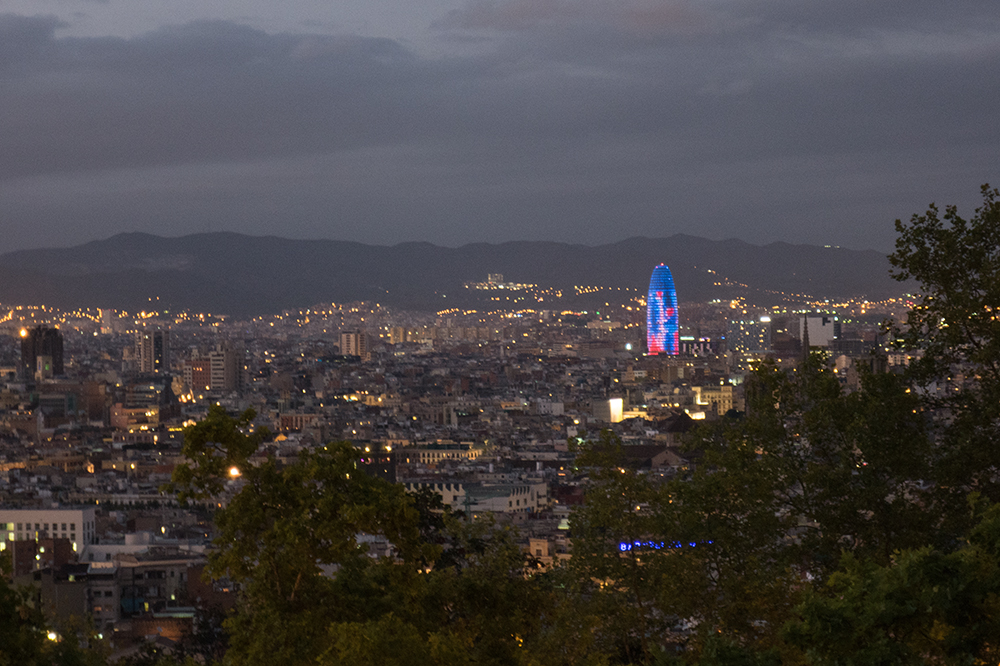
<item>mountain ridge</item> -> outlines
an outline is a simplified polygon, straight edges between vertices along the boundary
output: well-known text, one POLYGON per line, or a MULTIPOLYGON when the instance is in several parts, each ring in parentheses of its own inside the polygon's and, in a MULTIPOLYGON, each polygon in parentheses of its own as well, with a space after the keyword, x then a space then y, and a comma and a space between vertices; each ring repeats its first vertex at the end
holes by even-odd
POLYGON ((484 280, 488 273, 503 273, 507 280, 568 289, 577 284, 645 288, 653 266, 661 262, 670 265, 682 301, 706 300, 726 295, 713 283, 723 277, 758 290, 805 293, 824 298, 866 296, 874 300, 901 293, 905 287, 890 279, 887 256, 873 250, 856 250, 776 242, 760 246, 738 239, 716 241, 679 233, 665 238, 635 237, 597 246, 551 241, 510 241, 496 244, 476 243, 450 248, 423 242, 371 245, 351 241, 286 239, 278 236, 252 236, 231 232, 210 232, 178 237, 162 237, 142 232, 129 232, 74 247, 20 250, 0 255, 0 302, 12 304, 48 304, 60 307, 109 307, 130 309, 146 305, 156 295, 175 309, 207 310, 237 315, 260 314, 328 302, 374 300, 397 307, 440 310, 442 293, 461 300, 464 282, 484 280))

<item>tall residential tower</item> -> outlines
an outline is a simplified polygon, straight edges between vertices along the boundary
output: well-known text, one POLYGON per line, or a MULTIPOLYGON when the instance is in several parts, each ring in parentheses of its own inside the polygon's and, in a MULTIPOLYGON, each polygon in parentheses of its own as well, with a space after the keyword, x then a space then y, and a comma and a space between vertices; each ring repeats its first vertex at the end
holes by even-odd
POLYGON ((138 371, 144 373, 164 373, 170 371, 170 354, 169 331, 154 331, 140 330, 135 333, 135 355, 138 362, 138 371))

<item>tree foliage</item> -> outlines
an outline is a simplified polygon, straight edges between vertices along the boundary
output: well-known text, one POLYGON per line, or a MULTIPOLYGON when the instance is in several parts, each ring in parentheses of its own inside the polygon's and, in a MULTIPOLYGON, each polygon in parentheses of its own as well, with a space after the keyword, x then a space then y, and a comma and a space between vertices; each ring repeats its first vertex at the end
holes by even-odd
POLYGON ((774 654, 789 662, 803 657, 796 647, 784 640, 781 629, 805 591, 835 572, 843 552, 886 565, 897 549, 922 546, 934 528, 935 517, 926 512, 924 480, 928 472, 930 447, 918 398, 899 376, 864 374, 860 390, 847 394, 823 356, 816 354, 793 373, 765 365, 748 383, 746 417, 722 419, 696 430, 687 445, 700 459, 695 469, 661 483, 626 465, 623 445, 607 432, 578 459, 591 472, 586 504, 573 517, 574 554, 571 566, 581 582, 596 582, 592 592, 613 618, 600 628, 608 638, 615 636, 628 660, 649 662, 660 652, 675 651, 680 643, 690 658, 721 659, 723 654, 774 654))
POLYGON ((40 612, 29 605, 27 596, 23 590, 16 590, 7 583, 7 572, 0 565, 0 666, 12 666, 40 664, 46 663, 45 654, 45 644, 46 634, 44 620, 40 612))
POLYGON ((889 564, 882 566, 869 559, 845 558, 839 571, 827 581, 827 589, 810 594, 786 629, 787 637, 805 651, 816 665, 853 664, 877 665, 944 663, 954 664, 995 663, 1000 657, 1000 507, 990 507, 960 549, 946 554, 929 546, 898 553, 889 564))
MULTIPOLYGON (((892 326, 892 335, 901 349, 916 356, 907 374, 921 392, 928 409, 934 411, 936 453, 934 468, 939 502, 949 505, 953 514, 959 513, 967 493, 977 491, 995 502, 1000 500, 1000 448, 994 445, 1000 435, 1000 310, 1000 191, 982 185, 982 204, 968 221, 961 216, 955 206, 947 206, 943 215, 933 203, 924 214, 913 215, 909 222, 895 221, 898 234, 895 251, 890 257, 897 280, 915 279, 921 291, 904 324, 892 326)), ((968 522, 956 526, 967 530, 968 522)))
POLYGON ((185 428, 182 453, 186 461, 176 466, 168 490, 177 493, 182 501, 190 497, 201 498, 216 496, 224 490, 232 469, 241 471, 246 468, 249 459, 268 436, 268 429, 253 429, 252 425, 256 414, 252 409, 247 410, 237 418, 231 418, 221 405, 212 405, 204 419, 185 428))
POLYGON ((187 430, 194 459, 174 476, 177 486, 202 495, 227 487, 228 501, 214 516, 219 531, 209 563, 209 574, 232 581, 240 590, 240 603, 226 622, 231 644, 224 659, 231 664, 320 663, 534 664, 542 654, 547 664, 599 664, 586 649, 590 627, 551 577, 535 572, 512 530, 485 520, 461 521, 426 494, 409 495, 400 487, 359 471, 360 452, 345 441, 302 452, 292 463, 254 456, 262 438, 248 432, 252 414, 235 419, 215 408, 206 419, 187 430), (225 480, 228 466, 240 466, 239 481, 225 480))
POLYGON ((99 666, 106 663, 107 653, 104 645, 84 622, 69 622, 64 626, 56 627, 49 624, 39 608, 32 604, 29 589, 11 587, 7 579, 9 559, 0 555, 0 666, 99 666))
POLYGON ((895 279, 902 281, 913 279, 919 284, 920 295, 908 315, 905 328, 896 331, 908 349, 919 349, 926 352, 919 366, 926 379, 935 380, 950 375, 952 370, 965 369, 977 376, 979 388, 992 391, 1000 388, 1000 308, 1000 190, 983 185, 981 189, 983 204, 969 220, 960 217, 956 206, 947 206, 943 215, 933 203, 924 214, 914 214, 908 223, 896 220, 897 239, 895 252, 889 256, 895 279))

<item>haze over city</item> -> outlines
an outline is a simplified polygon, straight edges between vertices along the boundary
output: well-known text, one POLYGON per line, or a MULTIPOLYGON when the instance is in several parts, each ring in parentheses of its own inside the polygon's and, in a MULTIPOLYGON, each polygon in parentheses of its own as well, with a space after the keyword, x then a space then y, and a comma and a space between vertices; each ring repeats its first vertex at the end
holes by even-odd
POLYGON ((7 130, 0 134, 0 251, 74 245, 134 230, 170 236, 210 231, 358 241, 377 245, 422 240, 448 246, 481 241, 564 240, 596 245, 635 236, 665 237, 678 233, 762 243, 777 241, 887 250, 893 245, 892 220, 923 210, 929 202, 954 203, 971 214, 977 183, 996 181, 998 136, 994 100, 1000 69, 1000 25, 993 2, 683 2, 559 0, 423 0, 415 2, 123 2, 11 0, 0 2, 0 110, 7 130))

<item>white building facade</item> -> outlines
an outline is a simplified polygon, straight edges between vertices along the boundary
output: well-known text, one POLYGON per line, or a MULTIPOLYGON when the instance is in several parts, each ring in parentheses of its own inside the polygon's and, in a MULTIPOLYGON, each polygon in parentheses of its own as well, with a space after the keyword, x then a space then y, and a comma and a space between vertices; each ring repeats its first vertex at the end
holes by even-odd
POLYGON ((69 539, 75 552, 79 552, 85 547, 96 542, 95 511, 94 507, 72 508, 25 509, 10 509, 0 507, 0 550, 5 550, 7 542, 18 541, 32 541, 43 538, 69 539))

